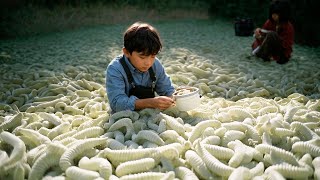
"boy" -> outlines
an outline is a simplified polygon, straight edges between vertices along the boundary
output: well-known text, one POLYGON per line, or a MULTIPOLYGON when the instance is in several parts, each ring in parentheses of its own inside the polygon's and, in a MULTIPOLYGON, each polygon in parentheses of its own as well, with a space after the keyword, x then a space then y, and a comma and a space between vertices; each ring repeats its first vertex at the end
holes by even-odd
POLYGON ((112 113, 124 110, 140 110, 146 108, 157 108, 161 110, 167 109, 169 107, 174 104, 172 97, 174 90, 171 80, 165 72, 164 68, 156 56, 161 50, 162 46, 159 34, 155 28, 146 23, 136 22, 127 29, 124 34, 124 40, 123 55, 117 57, 111 61, 106 70, 106 86, 107 94, 112 113), (155 92, 159 95, 160 96, 155 96, 155 92))

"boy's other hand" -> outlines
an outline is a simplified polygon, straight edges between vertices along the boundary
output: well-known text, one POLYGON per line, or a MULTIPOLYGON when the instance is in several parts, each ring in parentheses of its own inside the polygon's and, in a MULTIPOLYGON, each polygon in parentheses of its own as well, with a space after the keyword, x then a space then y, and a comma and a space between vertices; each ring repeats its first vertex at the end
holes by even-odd
POLYGON ((159 96, 154 98, 155 102, 155 108, 157 108, 161 110, 164 110, 168 108, 173 105, 174 105, 174 101, 171 97, 163 96, 159 96))

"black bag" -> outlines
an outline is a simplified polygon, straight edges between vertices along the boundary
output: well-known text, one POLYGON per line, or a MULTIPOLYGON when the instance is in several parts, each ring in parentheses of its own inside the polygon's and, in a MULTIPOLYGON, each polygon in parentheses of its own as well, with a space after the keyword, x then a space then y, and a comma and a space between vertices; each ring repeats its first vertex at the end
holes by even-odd
POLYGON ((251 36, 253 35, 254 25, 253 20, 250 18, 236 18, 234 25, 235 33, 236 36, 251 36))

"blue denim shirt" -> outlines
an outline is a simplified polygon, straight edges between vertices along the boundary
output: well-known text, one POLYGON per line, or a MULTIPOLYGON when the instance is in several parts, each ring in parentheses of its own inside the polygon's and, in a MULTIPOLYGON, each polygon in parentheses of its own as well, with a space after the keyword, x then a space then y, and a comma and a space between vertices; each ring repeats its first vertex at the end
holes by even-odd
MULTIPOLYGON (((112 60, 108 66, 106 70, 106 89, 109 102, 112 112, 116 112, 124 110, 135 110, 135 102, 138 98, 135 96, 129 96, 129 91, 133 85, 129 84, 127 76, 120 62, 121 55, 112 60)), ((156 58, 154 64, 152 65, 156 78, 156 85, 155 90, 158 95, 163 96, 170 96, 173 94, 174 90, 170 77, 166 74, 164 68, 160 62, 158 58, 156 58)), ((125 60, 132 74, 135 85, 138 85, 151 87, 152 81, 150 77, 149 72, 141 72, 134 67, 125 56, 125 60)))

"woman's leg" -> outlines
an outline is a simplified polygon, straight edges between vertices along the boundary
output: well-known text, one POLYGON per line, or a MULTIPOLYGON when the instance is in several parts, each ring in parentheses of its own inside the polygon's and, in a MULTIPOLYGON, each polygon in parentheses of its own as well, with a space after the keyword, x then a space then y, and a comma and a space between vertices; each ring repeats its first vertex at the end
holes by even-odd
POLYGON ((277 33, 275 32, 268 32, 265 37, 261 45, 259 51, 255 54, 259 57, 265 60, 265 61, 269 61, 272 55, 273 56, 281 56, 281 53, 283 53, 280 39, 277 33))

